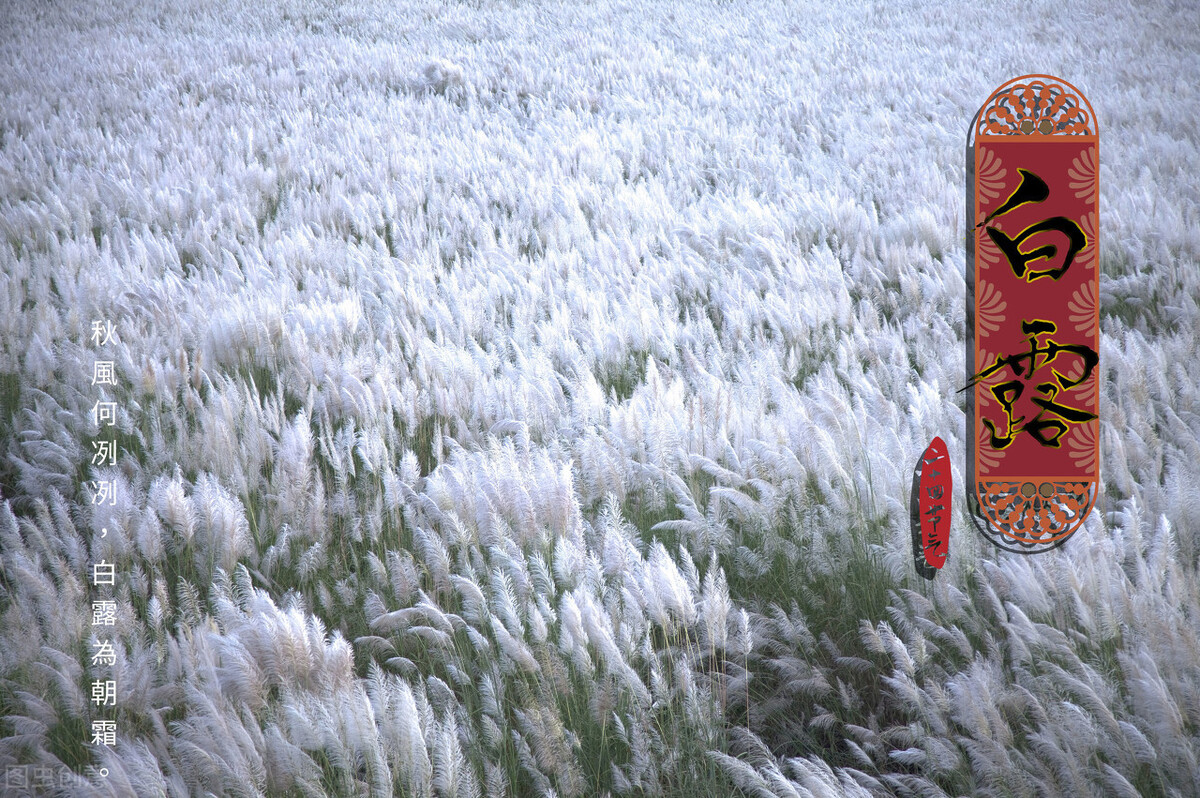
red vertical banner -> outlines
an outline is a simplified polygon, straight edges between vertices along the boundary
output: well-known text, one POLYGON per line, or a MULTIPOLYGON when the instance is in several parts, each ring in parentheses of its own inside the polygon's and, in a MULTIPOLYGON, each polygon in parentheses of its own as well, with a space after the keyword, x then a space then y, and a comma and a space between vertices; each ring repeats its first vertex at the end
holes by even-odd
POLYGON ((1023 553, 1044 552, 1064 543, 1082 524, 1095 502, 1099 484, 1099 448, 1098 133, 1094 113, 1084 96, 1067 82, 1047 75, 1028 75, 1009 81, 992 93, 973 121, 968 158, 973 196, 968 196, 968 278, 972 288, 968 323, 969 489, 973 514, 983 535, 1000 548, 1023 553))
POLYGON ((914 471, 910 501, 910 518, 914 563, 918 574, 931 581, 948 560, 951 525, 952 481, 949 456, 945 442, 936 436, 922 454, 914 471))

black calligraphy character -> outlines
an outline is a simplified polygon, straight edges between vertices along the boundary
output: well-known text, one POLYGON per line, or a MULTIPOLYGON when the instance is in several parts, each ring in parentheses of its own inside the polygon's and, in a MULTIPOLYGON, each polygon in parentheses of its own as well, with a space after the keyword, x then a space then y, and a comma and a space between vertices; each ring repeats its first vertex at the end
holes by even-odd
POLYGON ((937 528, 942 519, 942 512, 946 506, 942 504, 937 504, 929 507, 924 514, 930 520, 930 525, 924 537, 924 550, 928 552, 937 548, 940 542, 937 528))
MULTIPOLYGON (((1000 403, 1007 419, 1007 432, 1003 435, 997 435, 994 423, 989 419, 982 419, 983 423, 989 430, 993 447, 999 449, 1007 448, 1019 430, 1017 426, 1023 421, 1024 417, 1014 419, 1012 413, 1013 406, 1023 393, 1024 385, 1019 381, 1013 380, 992 387, 992 394, 1000 403)), ((1016 366, 1013 371, 1018 371, 1016 366)))
MULTIPOLYGON (((1029 282, 1048 276, 1057 281, 1073 263, 1074 257, 1087 245, 1087 238, 1078 223, 1066 217, 1055 216, 1029 226, 1014 238, 994 227, 988 226, 986 232, 1008 261, 1015 275, 1029 282), (1056 231, 1066 236, 1068 244, 1061 266, 1054 268, 1035 270, 1029 268, 1034 261, 1053 258, 1058 252, 1057 246, 1046 244, 1025 253, 1020 246, 1029 238, 1040 233, 1056 231)), ((1005 202, 976 227, 982 226, 1022 205, 1042 202, 1049 197, 1049 189, 1044 180, 1028 170, 1018 169, 1022 181, 1005 202)))
POLYGON ((1006 449, 1020 432, 1025 431, 1043 446, 1058 448, 1069 424, 1086 422, 1098 418, 1095 414, 1055 402, 1059 391, 1074 388, 1089 378, 1098 364, 1098 354, 1084 344, 1060 344, 1049 337, 1043 347, 1037 340, 1039 335, 1056 333, 1057 327, 1053 322, 1036 319, 1022 322, 1022 331, 1027 335, 1030 347, 1029 352, 1000 357, 990 366, 971 379, 967 388, 1008 366, 1019 379, 1028 372, 1023 381, 1015 379, 992 386, 991 392, 1003 409, 1007 422, 1005 432, 1001 434, 992 420, 982 419, 990 434, 992 448, 1006 449), (1063 352, 1082 358, 1083 374, 1075 380, 1069 379, 1061 372, 1051 367, 1055 382, 1041 382, 1035 388, 1042 396, 1030 400, 1042 410, 1029 423, 1023 424, 1025 417, 1013 418, 1013 409, 1017 400, 1023 395, 1026 383, 1033 379, 1036 372, 1051 364, 1063 352), (1044 419, 1046 412, 1057 414, 1057 419, 1044 419))
MULTIPOLYGON (((1045 394, 1045 398, 1032 398, 1033 402, 1044 409, 1057 414, 1070 423, 1081 423, 1098 417, 1088 412, 1062 405, 1053 401, 1061 386, 1048 382, 1037 386, 1039 391, 1045 394)), ((1069 427, 1061 420, 1042 420, 1042 412, 1024 428, 1043 446, 1059 447, 1059 440, 1069 427), (1053 429, 1057 432, 1048 439, 1042 434, 1045 429, 1053 429)))

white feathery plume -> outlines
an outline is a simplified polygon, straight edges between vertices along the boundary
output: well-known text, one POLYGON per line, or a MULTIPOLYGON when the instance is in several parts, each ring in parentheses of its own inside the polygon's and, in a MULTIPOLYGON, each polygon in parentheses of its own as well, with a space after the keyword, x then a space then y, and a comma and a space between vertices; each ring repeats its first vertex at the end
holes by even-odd
POLYGON ((198 521, 194 506, 184 491, 181 473, 177 469, 172 479, 160 477, 152 484, 150 491, 150 501, 158 515, 167 527, 172 529, 179 542, 174 545, 181 548, 187 546, 194 537, 198 521))
POLYGON ((710 563, 704 578, 700 602, 700 611, 703 622, 701 629, 701 644, 713 650, 722 650, 726 648, 729 616, 734 606, 728 592, 728 587, 724 572, 718 565, 714 554, 710 559, 710 563))

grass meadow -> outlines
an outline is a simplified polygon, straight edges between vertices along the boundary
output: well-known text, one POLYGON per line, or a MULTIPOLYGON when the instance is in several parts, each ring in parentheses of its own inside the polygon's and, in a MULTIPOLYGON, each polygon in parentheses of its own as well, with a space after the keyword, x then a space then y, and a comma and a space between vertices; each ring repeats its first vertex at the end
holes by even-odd
POLYGON ((137 2, 9 0, 0 7, 0 766, 8 793, 104 796, 779 796, 990 796, 1200 796, 1200 141, 1200 31, 1193 2, 773 2, 320 0, 137 2), (1031 71, 1060 75, 1086 92, 1100 120, 1102 495, 1086 526, 1059 550, 1029 558, 998 551, 973 530, 964 508, 964 149, 969 119, 996 85, 1031 71), (950 561, 933 583, 913 571, 907 506, 912 466, 935 434, 948 442, 956 488, 950 561), (115 722, 113 745, 93 742, 95 720, 115 722), (114 601, 111 627, 95 624, 93 601, 114 601), (116 385, 96 383, 95 361, 112 361, 116 385), (114 565, 114 585, 93 585, 98 562, 114 565), (93 320, 113 322, 111 341, 93 341, 93 320), (64 787, 35 784, 44 773, 74 774, 64 787), (114 682, 112 701, 95 701, 96 682, 114 682))

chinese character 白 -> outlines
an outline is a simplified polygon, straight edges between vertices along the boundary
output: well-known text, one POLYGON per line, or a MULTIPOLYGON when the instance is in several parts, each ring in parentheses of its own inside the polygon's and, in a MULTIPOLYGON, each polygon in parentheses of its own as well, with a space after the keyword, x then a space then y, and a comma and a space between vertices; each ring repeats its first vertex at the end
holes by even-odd
POLYGON ((93 585, 115 585, 115 564, 102 561, 93 565, 93 585))
MULTIPOLYGON (((1029 226, 1015 237, 1011 237, 993 226, 986 227, 987 234, 996 245, 1009 263, 1015 276, 1030 282, 1047 276, 1056 281, 1067 271, 1076 256, 1087 244, 1087 238, 1077 222, 1062 216, 1055 216, 1029 226), (1026 252, 1019 248, 1027 239, 1039 233, 1052 231, 1062 233, 1067 238, 1067 248, 1060 267, 1037 270, 1029 269, 1032 262, 1055 257, 1059 248, 1049 243, 1026 252)), ((976 227, 981 226, 1022 205, 1040 203, 1048 198, 1049 190, 1045 181, 1028 170, 1018 169, 1022 181, 1005 202, 976 227)))

